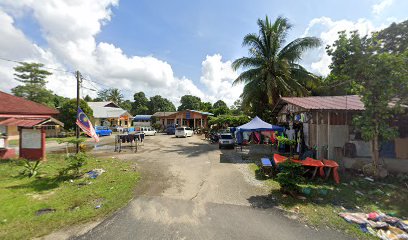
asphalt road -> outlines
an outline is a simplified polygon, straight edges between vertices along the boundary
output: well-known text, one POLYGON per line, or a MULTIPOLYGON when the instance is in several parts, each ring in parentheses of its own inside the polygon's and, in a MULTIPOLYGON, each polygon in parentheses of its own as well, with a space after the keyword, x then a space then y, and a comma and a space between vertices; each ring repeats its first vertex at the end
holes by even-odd
POLYGON ((218 150, 217 145, 210 145, 198 136, 180 140, 164 134, 152 137, 148 137, 141 151, 134 153, 127 152, 112 155, 124 161, 133 161, 141 173, 142 177, 135 192, 135 197, 129 204, 85 234, 75 239, 315 239, 348 239, 341 233, 330 230, 319 230, 313 229, 298 221, 289 219, 283 212, 273 207, 273 203, 268 202, 268 190, 254 179, 248 168, 247 164, 239 162, 240 156, 233 150, 218 150))

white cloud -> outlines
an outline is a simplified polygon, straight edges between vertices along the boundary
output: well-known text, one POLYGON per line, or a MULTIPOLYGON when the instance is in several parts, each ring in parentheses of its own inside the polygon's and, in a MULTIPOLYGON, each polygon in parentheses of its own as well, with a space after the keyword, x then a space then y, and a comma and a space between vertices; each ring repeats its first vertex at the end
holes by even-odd
MULTIPOLYGON (((234 102, 241 92, 230 93, 232 80, 236 76, 230 67, 230 62, 222 63, 220 55, 208 56, 203 63, 203 76, 200 80, 206 88, 201 89, 190 79, 175 76, 171 64, 151 56, 128 56, 118 47, 110 43, 102 42, 96 42, 95 37, 101 31, 101 27, 111 19, 111 8, 118 5, 118 0, 101 0, 87 1, 79 0, 65 1, 53 0, 38 2, 30 0, 24 0, 18 1, 6 0, 0 3, 0 45, 0 56, 12 59, 37 61, 53 67, 62 69, 79 70, 90 78, 106 85, 126 90, 126 94, 130 97, 132 92, 143 91, 149 96, 159 94, 170 99, 176 104, 181 96, 185 94, 192 94, 208 101, 215 101, 220 98, 229 103, 234 102), (14 19, 25 15, 30 13, 38 24, 44 39, 47 43, 46 47, 40 47, 33 42, 19 29, 14 24, 14 19)), ((71 73, 54 72, 49 79, 48 87, 58 94, 70 97, 75 97, 75 80, 71 73)), ((19 84, 13 80, 11 64, 0 62, 0 75, 3 79, 0 84, 1 89, 7 90, 19 84)), ((85 95, 92 92, 84 90, 85 95)), ((239 91, 239 87, 233 89, 239 91)), ((91 87, 87 82, 87 87, 91 87)))
POLYGON ((376 15, 377 15, 383 12, 384 9, 392 5, 393 1, 394 0, 382 0, 378 3, 373 5, 372 8, 372 13, 376 15))
POLYGON ((326 75, 331 71, 328 67, 331 62, 331 58, 327 54, 325 48, 328 45, 332 45, 338 37, 338 32, 345 30, 348 32, 353 31, 357 31, 363 36, 371 33, 385 27, 384 25, 379 26, 375 26, 371 21, 363 18, 359 19, 355 22, 348 20, 343 19, 336 21, 328 17, 322 17, 311 20, 303 35, 306 36, 314 36, 319 37, 322 41, 322 46, 315 51, 313 51, 313 56, 308 55, 309 57, 309 61, 311 62, 309 67, 312 72, 322 75, 326 75))
POLYGON ((201 83, 205 86, 212 97, 211 101, 215 101, 219 99, 225 101, 230 107, 236 99, 237 100, 242 92, 243 87, 242 85, 232 86, 233 81, 237 78, 238 74, 232 69, 231 65, 231 61, 223 62, 221 54, 217 54, 210 56, 207 55, 206 58, 202 63, 202 75, 200 79, 201 83))

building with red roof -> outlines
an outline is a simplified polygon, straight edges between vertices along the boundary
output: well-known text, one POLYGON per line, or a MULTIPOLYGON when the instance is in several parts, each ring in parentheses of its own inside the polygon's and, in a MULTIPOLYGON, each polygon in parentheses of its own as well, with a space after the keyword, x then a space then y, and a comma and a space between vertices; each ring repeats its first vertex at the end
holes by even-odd
MULTIPOLYGON (((59 111, 53 108, 19 97, 0 91, 0 158, 9 158, 13 156, 13 149, 8 149, 8 140, 19 139, 21 134, 21 129, 40 129, 43 136, 56 136, 64 124, 54 118, 59 114, 59 111)), ((36 151, 34 158, 38 155, 41 159, 45 153, 36 151)), ((20 149, 20 156, 23 151, 23 156, 25 151, 20 149)), ((45 144, 45 140, 38 140, 45 144)), ((32 154, 28 150, 28 155, 32 154)), ((21 140, 20 142, 20 148, 21 146, 21 140)))

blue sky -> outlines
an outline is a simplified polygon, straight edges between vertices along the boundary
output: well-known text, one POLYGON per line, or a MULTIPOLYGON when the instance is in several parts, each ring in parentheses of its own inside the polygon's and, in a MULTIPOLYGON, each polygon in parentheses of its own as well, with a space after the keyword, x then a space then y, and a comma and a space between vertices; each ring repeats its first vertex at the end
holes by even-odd
MULTIPOLYGON (((231 61, 246 54, 246 49, 240 45, 245 34, 257 32, 256 20, 267 15, 273 20, 278 16, 287 17, 294 26, 288 38, 289 40, 306 35, 321 37, 325 45, 335 41, 337 30, 357 30, 364 34, 386 27, 393 21, 407 20, 408 0, 388 0, 274 1, 261 0, 257 1, 169 1, 91 0, 87 1, 75 0, 70 1, 44 0, 41 5, 25 0, 18 1, 6 0, 0 2, 0 24, 5 27, 0 32, 4 36, 0 43, 0 57, 19 60, 33 60, 43 62, 48 65, 69 70, 78 69, 91 79, 106 85, 123 89, 126 96, 130 97, 134 91, 145 91, 148 95, 161 94, 168 97, 177 104, 178 98, 184 94, 195 94, 208 101, 222 99, 231 103, 239 97, 242 86, 231 88, 231 83, 237 75, 230 67, 231 61)), ((302 63, 312 72, 323 75, 328 73, 327 65, 331 62, 322 48, 306 53, 302 63)), ((49 87, 60 95, 73 96, 74 86, 68 74, 55 73, 49 83, 49 87)), ((0 77, 9 80, 0 84, 1 90, 8 91, 17 84, 12 78, 12 65, 0 61, 0 77)))

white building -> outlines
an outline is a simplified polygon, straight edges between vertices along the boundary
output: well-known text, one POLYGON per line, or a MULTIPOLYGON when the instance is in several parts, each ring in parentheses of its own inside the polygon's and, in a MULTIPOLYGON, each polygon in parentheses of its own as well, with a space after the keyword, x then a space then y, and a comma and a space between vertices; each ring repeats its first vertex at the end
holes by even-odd
POLYGON ((130 127, 132 123, 132 115, 127 111, 121 108, 116 104, 112 102, 88 102, 88 104, 93 111, 93 114, 95 122, 95 126, 107 126, 111 127, 115 126, 130 127))

